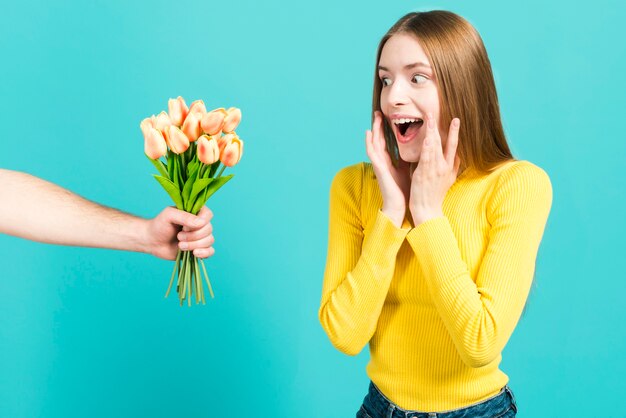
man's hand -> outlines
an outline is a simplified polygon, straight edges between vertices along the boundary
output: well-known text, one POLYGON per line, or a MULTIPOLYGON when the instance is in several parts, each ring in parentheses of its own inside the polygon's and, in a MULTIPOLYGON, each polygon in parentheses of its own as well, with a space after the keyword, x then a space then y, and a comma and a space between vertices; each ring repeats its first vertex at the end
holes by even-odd
POLYGON ((210 222, 213 216, 211 210, 204 206, 196 216, 172 207, 167 207, 158 215, 147 222, 146 245, 146 252, 163 259, 174 260, 179 249, 192 251, 196 257, 205 258, 212 256, 215 252, 213 247, 214 239, 212 232, 212 226, 210 222))

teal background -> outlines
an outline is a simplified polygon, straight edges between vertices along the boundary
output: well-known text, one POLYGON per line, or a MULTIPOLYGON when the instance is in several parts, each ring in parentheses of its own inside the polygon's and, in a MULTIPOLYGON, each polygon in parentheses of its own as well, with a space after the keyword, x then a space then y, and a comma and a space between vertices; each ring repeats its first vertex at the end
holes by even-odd
POLYGON ((238 106, 244 111, 239 131, 247 150, 232 182, 211 199, 217 254, 207 263, 217 297, 205 306, 179 307, 175 298, 163 299, 172 263, 143 254, 46 245, 0 235, 0 417, 309 417, 353 417, 367 389, 367 350, 352 358, 334 350, 316 319, 326 253, 329 184, 336 170, 367 158, 362 144, 369 121, 375 50, 380 37, 402 15, 412 10, 449 9, 469 19, 483 36, 494 70, 506 132, 516 156, 544 167, 553 181, 554 203, 538 259, 535 283, 526 312, 504 352, 503 369, 510 377, 520 408, 519 417, 622 417, 626 355, 624 292, 624 143, 626 6, 620 1, 570 2, 392 2, 322 1, 306 3, 269 1, 205 2, 41 1, 4 2, 0 28, 0 118, 2 122, 0 167, 25 171, 59 184, 94 201, 150 218, 171 202, 150 175, 155 169, 145 160, 139 121, 166 108, 168 98, 204 99, 208 108, 238 106))

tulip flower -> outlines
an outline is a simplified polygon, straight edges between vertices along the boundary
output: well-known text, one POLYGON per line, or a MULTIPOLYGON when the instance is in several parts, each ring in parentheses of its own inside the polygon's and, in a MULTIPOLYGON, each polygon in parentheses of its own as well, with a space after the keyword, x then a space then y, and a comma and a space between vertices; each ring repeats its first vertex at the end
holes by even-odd
POLYGON ((221 152, 220 156, 220 160, 225 166, 230 167, 234 166, 240 161, 243 151, 243 141, 235 135, 235 136, 226 141, 221 152))
POLYGON ((169 117, 170 117, 172 124, 180 127, 187 116, 188 112, 188 108, 184 100, 180 95, 175 99, 169 99, 168 104, 169 117))
POLYGON ((197 112, 189 112, 187 116, 184 121, 181 129, 187 136, 190 142, 196 141, 201 134, 202 136, 202 129, 200 125, 200 118, 197 112))
POLYGON ((162 111, 158 116, 156 116, 155 128, 163 132, 164 131, 169 127, 172 123, 170 118, 166 112, 162 111))
POLYGON ((151 128, 155 128, 156 123, 156 118, 153 114, 152 116, 144 119, 140 124, 140 128, 145 139, 148 135, 150 127, 151 128))
POLYGON ((225 133, 230 133, 236 129, 241 120, 242 115, 241 110, 237 108, 232 107, 228 109, 227 114, 224 119, 224 124, 221 130, 225 133))
POLYGON ((173 125, 171 125, 168 130, 168 143, 169 147, 173 152, 177 154, 181 154, 185 152, 189 147, 190 143, 188 138, 181 130, 181 129, 173 125))
POLYGON ((217 138, 220 151, 220 153, 222 152, 227 143, 229 143, 233 138, 237 138, 238 140, 238 137, 236 133, 230 133, 217 138))
POLYGON ((204 132, 211 136, 216 135, 221 131, 224 123, 224 119, 228 112, 223 108, 219 108, 205 114, 201 121, 201 127, 204 132))
POLYGON ((193 102, 192 103, 189 108, 189 113, 196 112, 194 113, 199 113, 200 115, 199 119, 203 119, 202 118, 207 112, 204 102, 201 100, 197 100, 193 102))
POLYGON ((158 159, 167 154, 167 145, 165 140, 161 132, 154 128, 149 128, 148 133, 145 137, 145 141, 144 146, 145 154, 150 158, 154 160, 158 159))
POLYGON ((202 135, 197 142, 197 155, 199 160, 205 164, 210 165, 214 163, 219 160, 220 155, 220 151, 216 137, 206 135, 202 135))
MULTIPOLYGON (((200 213, 209 198, 219 189, 233 178, 233 174, 223 175, 226 168, 235 166, 241 159, 243 151, 243 142, 235 131, 241 120, 241 110, 237 108, 219 108, 207 113, 204 101, 200 100, 193 101, 188 108, 183 98, 179 95, 176 99, 170 98, 168 102, 168 111, 141 120, 140 127, 144 137, 144 152, 159 173, 153 176, 171 198, 178 209, 195 215, 200 213)), ((181 305, 186 300, 189 307, 195 294, 196 303, 205 303, 203 277, 206 281, 211 297, 214 296, 204 262, 189 249, 179 249, 176 256, 175 264, 165 296, 168 296, 177 277, 175 289, 181 305)))

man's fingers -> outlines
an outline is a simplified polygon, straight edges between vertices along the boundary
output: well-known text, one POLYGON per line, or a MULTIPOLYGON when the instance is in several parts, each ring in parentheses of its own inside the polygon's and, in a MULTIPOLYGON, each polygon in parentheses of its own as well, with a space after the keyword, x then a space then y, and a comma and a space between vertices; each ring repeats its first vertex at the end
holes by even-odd
POLYGON ((167 207, 162 213, 168 223, 183 226, 182 230, 186 232, 189 231, 195 231, 203 228, 209 223, 213 216, 213 214, 211 210, 204 205, 197 216, 187 212, 179 210, 173 207, 167 207))
POLYGON ((186 227, 193 228, 203 227, 208 221, 192 214, 172 207, 167 207, 162 213, 166 220, 170 223, 186 227))
POLYGON ((207 236, 211 234, 213 230, 212 223, 208 223, 200 228, 192 231, 188 231, 182 230, 184 231, 178 233, 177 237, 179 241, 183 242, 188 241, 195 241, 207 236))
POLYGON ((179 242, 179 248, 182 250, 188 251, 197 249, 208 248, 214 244, 215 240, 212 234, 195 241, 183 242, 179 242))
POLYGON ((199 258, 206 258, 210 257, 215 254, 215 249, 212 247, 208 248, 197 249, 193 251, 193 255, 199 258))
POLYGON ((197 216, 204 219, 209 220, 211 220, 213 217, 213 213, 208 207, 204 206, 203 206, 199 212, 197 216))

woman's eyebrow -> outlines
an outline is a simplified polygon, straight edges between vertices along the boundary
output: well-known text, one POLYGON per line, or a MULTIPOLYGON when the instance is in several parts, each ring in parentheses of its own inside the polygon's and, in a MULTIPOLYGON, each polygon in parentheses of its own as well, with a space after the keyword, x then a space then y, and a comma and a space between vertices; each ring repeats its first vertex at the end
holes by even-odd
MULTIPOLYGON (((427 69, 431 69, 431 68, 428 64, 421 62, 416 62, 414 63, 408 64, 404 66, 404 70, 407 70, 412 69, 418 67, 423 67, 427 69)), ((378 70, 385 71, 389 71, 389 69, 383 66, 378 65, 378 70)))

